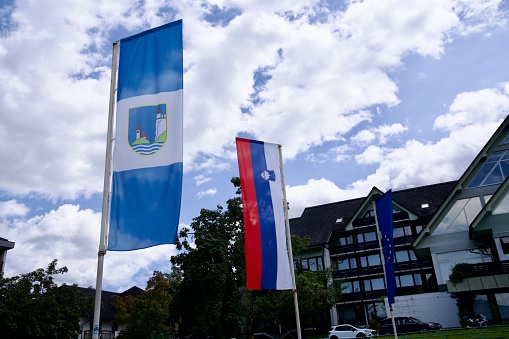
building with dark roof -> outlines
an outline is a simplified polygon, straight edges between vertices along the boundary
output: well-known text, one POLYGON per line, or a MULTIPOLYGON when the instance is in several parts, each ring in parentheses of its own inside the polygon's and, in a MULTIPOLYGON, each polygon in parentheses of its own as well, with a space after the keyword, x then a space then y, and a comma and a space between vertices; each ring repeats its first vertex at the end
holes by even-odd
MULTIPOLYGON (((117 311, 110 305, 115 297, 136 296, 141 294, 144 290, 136 286, 133 286, 127 290, 119 293, 118 292, 102 291, 101 296, 100 325, 100 337, 104 339, 114 339, 120 330, 121 331, 126 326, 122 325, 115 326, 112 322, 117 311)), ((81 333, 82 333, 80 338, 85 339, 92 338, 92 326, 94 315, 94 310, 89 308, 80 319, 81 333)), ((91 288, 84 288, 78 287, 79 291, 84 295, 93 299, 95 298, 95 289, 91 288)))
MULTIPOLYGON (((375 187, 366 197, 305 208, 300 218, 295 218, 290 221, 292 235, 309 239, 309 247, 295 259, 297 267, 303 270, 315 271, 329 267, 334 267, 334 278, 342 283, 344 299, 332 310, 330 320, 332 324, 343 323, 366 324, 373 320, 379 321, 387 316, 383 298, 386 294, 385 284, 373 208, 373 201, 384 193, 375 187)), ((457 182, 453 181, 402 190, 393 192, 393 204, 396 288, 396 295, 406 295, 439 291, 433 268, 433 262, 427 258, 419 259, 412 248, 412 243, 430 220, 457 182)))
MULTIPOLYGON (((420 187, 411 188, 393 192, 393 203, 396 298, 394 306, 394 315, 413 315, 425 321, 440 321, 444 327, 460 326, 456 301, 461 299, 461 315, 473 316, 480 313, 495 322, 509 319, 509 117, 507 117, 463 174, 459 180, 420 187), (451 274, 460 267, 466 270, 464 279, 451 279, 451 274)), ((345 297, 331 310, 330 321, 333 325, 342 322, 367 325, 371 321, 387 317, 386 290, 374 217, 373 201, 383 193, 375 187, 366 197, 305 208, 300 218, 290 219, 291 234, 309 238, 309 248, 296 257, 295 267, 304 270, 314 271, 330 267, 334 269, 334 279, 342 283, 345 297)))

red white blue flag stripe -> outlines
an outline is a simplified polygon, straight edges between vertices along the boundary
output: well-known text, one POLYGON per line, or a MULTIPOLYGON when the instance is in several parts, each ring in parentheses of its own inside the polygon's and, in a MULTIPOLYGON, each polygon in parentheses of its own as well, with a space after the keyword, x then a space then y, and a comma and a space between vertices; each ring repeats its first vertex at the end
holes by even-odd
POLYGON ((241 186, 245 236, 246 278, 246 285, 249 290, 278 290, 293 289, 292 279, 287 248, 283 193, 281 173, 281 166, 278 145, 259 141, 237 138, 236 142, 241 186))

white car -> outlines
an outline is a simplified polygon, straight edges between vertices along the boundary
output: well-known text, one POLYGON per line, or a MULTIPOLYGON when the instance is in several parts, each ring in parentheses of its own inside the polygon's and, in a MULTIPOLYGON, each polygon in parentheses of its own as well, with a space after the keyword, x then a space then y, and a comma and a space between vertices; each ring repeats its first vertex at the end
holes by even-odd
POLYGON ((366 329, 347 324, 343 324, 341 325, 337 325, 332 327, 331 331, 329 331, 329 339, 356 338, 372 338, 376 331, 371 329, 366 329))

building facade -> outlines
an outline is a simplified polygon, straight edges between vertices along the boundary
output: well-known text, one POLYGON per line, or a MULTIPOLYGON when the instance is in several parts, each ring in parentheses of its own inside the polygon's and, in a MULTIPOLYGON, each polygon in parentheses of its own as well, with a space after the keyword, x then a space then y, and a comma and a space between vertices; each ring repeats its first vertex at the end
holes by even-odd
MULTIPOLYGON (((480 313, 495 321, 509 320, 509 118, 506 118, 464 173, 459 180, 397 191, 393 191, 393 205, 396 294, 395 313, 400 309, 414 314, 427 307, 422 296, 428 294, 432 300, 443 302, 450 315, 450 306, 461 300, 461 312, 470 316, 480 313), (450 276, 456 264, 467 264, 468 277, 459 282, 451 282, 450 276)), ((344 286, 344 298, 331 311, 330 324, 347 323, 363 325, 387 317, 386 290, 375 223, 373 201, 383 193, 375 186, 366 197, 305 208, 301 216, 290 221, 292 235, 309 239, 309 248, 296 258, 300 268, 312 271, 331 267, 334 271, 334 279, 344 286)), ((456 312, 445 319, 421 319, 425 321, 444 320, 446 327, 459 326, 460 320, 456 312)), ((429 309, 433 312, 432 304, 429 309)))
MULTIPOLYGON (((367 197, 306 208, 300 218, 292 219, 290 224, 293 235, 309 239, 309 248, 298 256, 297 260, 303 269, 312 271, 331 267, 334 272, 334 279, 344 288, 342 301, 332 310, 330 320, 331 324, 344 323, 366 325, 374 320, 378 322, 387 316, 384 298, 387 295, 373 208, 373 201, 384 193, 374 187, 367 197)), ((438 292, 438 286, 431 259, 419 259, 411 245, 457 182, 448 182, 393 192, 393 207, 394 231, 396 295, 405 295, 438 292)))

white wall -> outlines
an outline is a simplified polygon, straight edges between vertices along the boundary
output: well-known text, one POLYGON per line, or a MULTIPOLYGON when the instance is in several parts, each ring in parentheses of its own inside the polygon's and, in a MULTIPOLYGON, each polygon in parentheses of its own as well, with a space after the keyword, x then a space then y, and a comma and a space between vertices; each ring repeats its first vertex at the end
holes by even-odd
MULTIPOLYGON (((457 308, 455 299, 451 298, 450 294, 446 292, 438 292, 434 293, 429 293, 395 297, 395 303, 393 307, 395 317, 400 316, 411 316, 425 322, 436 322, 441 324, 443 328, 460 327, 457 308)), ((390 312, 387 301, 387 298, 385 298, 386 311, 388 316, 390 316, 390 312)))

